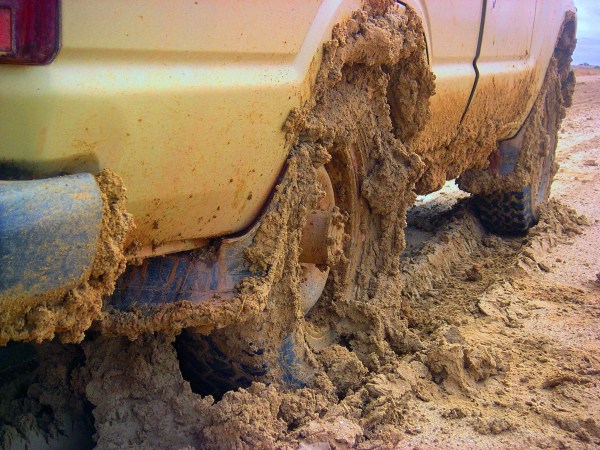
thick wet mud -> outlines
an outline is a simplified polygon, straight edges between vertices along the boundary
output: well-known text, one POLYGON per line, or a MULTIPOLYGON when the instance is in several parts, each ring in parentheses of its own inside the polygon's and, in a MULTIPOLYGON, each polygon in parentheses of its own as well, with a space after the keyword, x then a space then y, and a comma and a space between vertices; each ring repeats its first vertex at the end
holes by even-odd
POLYGON ((172 339, 159 335, 145 335, 135 340, 96 337, 85 342, 82 347, 47 344, 38 347, 38 366, 2 385, 3 423, 0 434, 6 447, 14 448, 32 433, 39 436, 78 437, 89 444, 91 431, 99 448, 133 447, 178 448, 307 447, 330 448, 431 445, 441 442, 458 447, 475 443, 477 447, 507 447, 523 439, 531 445, 584 447, 600 440, 594 412, 600 363, 593 347, 567 342, 559 332, 554 342, 543 336, 538 327, 554 326, 556 313, 591 314, 587 327, 592 326, 594 307, 585 291, 564 284, 543 285, 539 276, 549 269, 541 260, 548 253, 586 232, 587 220, 560 203, 552 202, 540 225, 526 237, 502 238, 485 233, 467 200, 442 195, 409 211, 409 246, 404 253, 394 289, 403 312, 402 322, 392 322, 384 310, 380 319, 388 327, 382 343, 365 325, 350 332, 346 323, 337 343, 314 353, 322 368, 308 387, 292 390, 260 383, 228 391, 216 402, 212 396, 195 394, 182 374, 172 339), (88 418, 82 423, 72 424, 73 417, 88 418))

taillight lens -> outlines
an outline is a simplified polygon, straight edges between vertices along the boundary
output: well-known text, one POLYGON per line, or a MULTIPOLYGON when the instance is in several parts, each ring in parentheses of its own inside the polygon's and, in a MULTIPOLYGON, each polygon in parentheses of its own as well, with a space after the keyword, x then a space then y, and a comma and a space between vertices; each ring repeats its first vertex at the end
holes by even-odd
POLYGON ((9 64, 46 64, 51 62, 58 52, 60 45, 60 0, 0 0, 0 63, 9 64))
POLYGON ((0 52, 7 53, 12 51, 12 14, 10 8, 0 7, 0 52))

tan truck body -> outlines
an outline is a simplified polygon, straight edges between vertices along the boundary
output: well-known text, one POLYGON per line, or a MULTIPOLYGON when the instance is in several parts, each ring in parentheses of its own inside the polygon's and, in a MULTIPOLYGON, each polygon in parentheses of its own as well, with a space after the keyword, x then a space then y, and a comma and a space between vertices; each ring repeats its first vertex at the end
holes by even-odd
MULTIPOLYGON (((63 0, 62 5, 62 47, 55 61, 45 67, 0 65, 0 161, 42 177, 66 173, 95 172, 108 167, 120 175, 128 189, 128 210, 133 214, 137 227, 130 241, 138 243, 138 257, 200 247, 207 239, 242 232, 257 219, 275 184, 288 152, 282 127, 290 111, 309 98, 319 64, 323 43, 330 39, 332 28, 361 6, 358 0, 173 1, 153 0, 63 0)), ((447 146, 462 128, 479 127, 482 120, 497 120, 505 139, 517 132, 535 99, 553 51, 547 40, 556 41, 566 11, 575 10, 571 0, 409 0, 404 3, 416 10, 424 23, 430 64, 436 76, 436 93, 431 102, 432 117, 420 137, 424 154, 428 148, 447 146), (485 26, 481 32, 483 7, 486 7, 485 26)), ((453 171, 450 167, 443 178, 455 178, 468 162, 453 171)), ((423 192, 436 189, 436 183, 420 187, 423 192)))

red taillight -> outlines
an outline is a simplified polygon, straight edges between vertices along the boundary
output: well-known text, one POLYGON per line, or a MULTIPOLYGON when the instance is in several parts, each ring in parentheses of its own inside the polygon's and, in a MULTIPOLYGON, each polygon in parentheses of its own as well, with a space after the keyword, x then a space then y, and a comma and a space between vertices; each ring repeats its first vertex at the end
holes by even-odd
POLYGON ((10 8, 0 8, 0 52, 5 53, 12 52, 12 16, 10 8))
POLYGON ((52 61, 58 52, 60 45, 60 28, 59 0, 0 0, 0 63, 9 64, 46 64, 52 61))

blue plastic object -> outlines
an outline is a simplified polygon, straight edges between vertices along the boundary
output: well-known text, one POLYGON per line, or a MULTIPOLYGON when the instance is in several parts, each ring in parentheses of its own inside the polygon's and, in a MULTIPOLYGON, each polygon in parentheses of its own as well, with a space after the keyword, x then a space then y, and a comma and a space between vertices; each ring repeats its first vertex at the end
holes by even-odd
POLYGON ((25 299, 48 293, 59 295, 65 293, 89 275, 94 259, 102 222, 103 203, 98 187, 92 174, 78 174, 41 180, 21 181, 0 181, 0 303, 16 298, 25 299))

